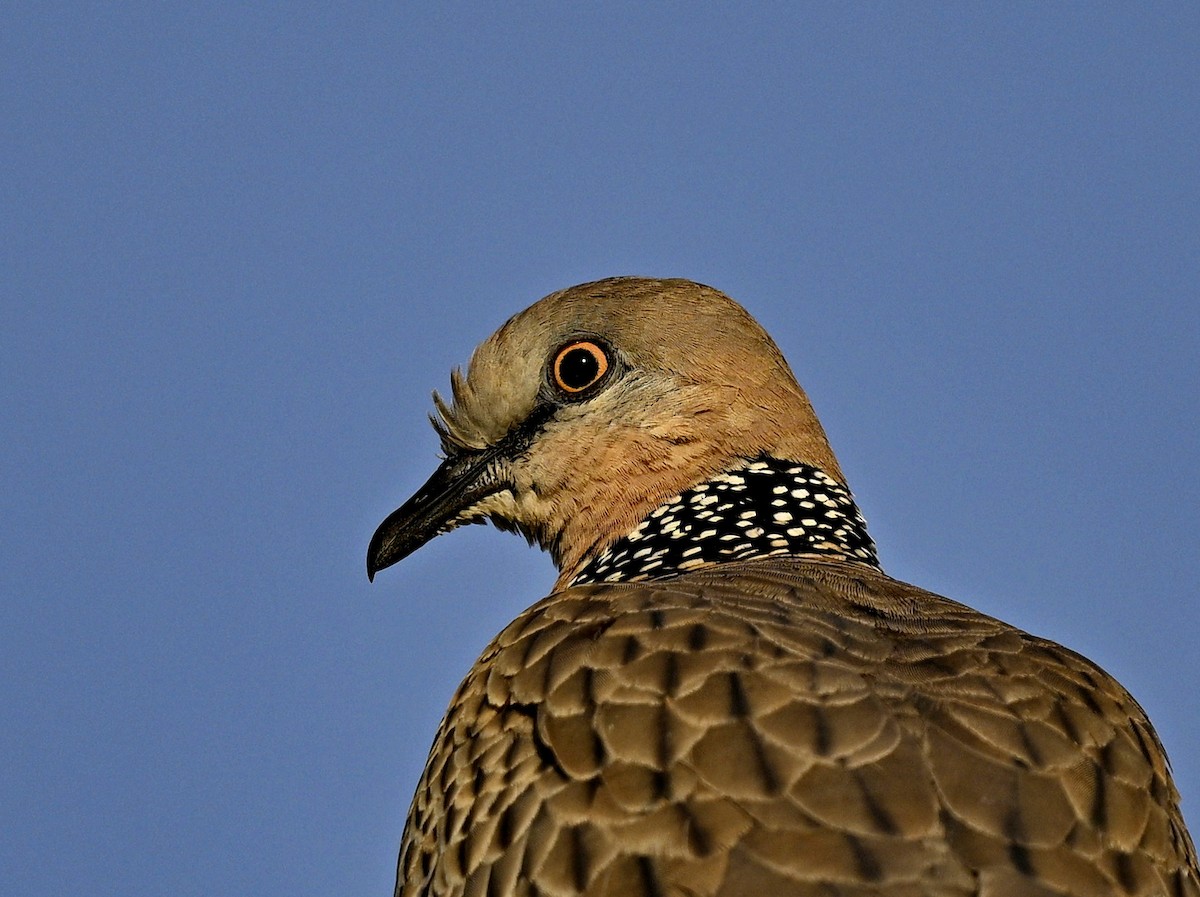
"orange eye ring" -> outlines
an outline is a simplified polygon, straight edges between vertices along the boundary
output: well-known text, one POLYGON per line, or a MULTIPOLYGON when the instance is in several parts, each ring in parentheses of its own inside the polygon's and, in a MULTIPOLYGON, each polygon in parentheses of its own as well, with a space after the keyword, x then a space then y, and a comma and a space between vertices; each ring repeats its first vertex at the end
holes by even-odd
POLYGON ((603 379, 610 366, 608 351, 593 341, 581 340, 564 345, 556 354, 552 364, 552 373, 555 386, 569 395, 579 395, 603 379))

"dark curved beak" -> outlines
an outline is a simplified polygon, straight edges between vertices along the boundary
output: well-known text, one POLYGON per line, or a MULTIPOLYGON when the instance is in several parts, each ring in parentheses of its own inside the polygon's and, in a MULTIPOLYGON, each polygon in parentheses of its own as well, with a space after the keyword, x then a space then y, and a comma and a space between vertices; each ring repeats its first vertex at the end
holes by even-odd
POLYGON ((500 447, 492 447, 484 450, 460 453, 446 459, 423 486, 405 503, 382 522, 371 539, 367 554, 367 575, 372 582, 376 573, 400 561, 435 537, 471 520, 470 509, 486 497, 507 488, 507 481, 500 473, 500 447))

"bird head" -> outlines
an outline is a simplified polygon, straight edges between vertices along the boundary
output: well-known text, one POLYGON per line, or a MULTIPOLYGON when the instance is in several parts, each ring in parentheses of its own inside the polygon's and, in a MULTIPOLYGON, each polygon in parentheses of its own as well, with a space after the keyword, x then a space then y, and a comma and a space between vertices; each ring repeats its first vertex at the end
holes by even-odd
POLYGON ((748 458, 764 455, 813 465, 839 482, 845 482, 818 419, 773 340, 739 304, 715 289, 686 280, 620 277, 579 285, 546 297, 512 318, 476 349, 465 372, 452 372, 452 402, 434 395, 444 460, 424 486, 380 525, 370 544, 367 561, 369 577, 404 558, 432 538, 465 523, 490 521, 502 529, 518 531, 551 554, 563 585, 593 557, 630 530, 663 501, 748 458))

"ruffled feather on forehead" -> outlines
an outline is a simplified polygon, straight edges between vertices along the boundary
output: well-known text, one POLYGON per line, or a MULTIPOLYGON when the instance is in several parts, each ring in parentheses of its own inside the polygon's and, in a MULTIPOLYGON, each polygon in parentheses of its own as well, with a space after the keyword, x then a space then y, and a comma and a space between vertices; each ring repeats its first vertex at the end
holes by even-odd
POLYGON ((462 410, 466 406, 469 387, 467 379, 460 367, 454 367, 450 374, 452 403, 447 403, 435 389, 432 396, 436 411, 429 415, 430 422, 438 435, 443 452, 448 456, 461 451, 483 448, 486 443, 481 443, 478 433, 469 423, 462 410))
POLYGON ((486 448, 501 439, 533 411, 541 381, 540 373, 547 350, 541 339, 512 341, 513 318, 476 348, 465 371, 461 368, 453 368, 450 375, 450 402, 435 390, 433 397, 436 412, 429 416, 446 455, 486 448))

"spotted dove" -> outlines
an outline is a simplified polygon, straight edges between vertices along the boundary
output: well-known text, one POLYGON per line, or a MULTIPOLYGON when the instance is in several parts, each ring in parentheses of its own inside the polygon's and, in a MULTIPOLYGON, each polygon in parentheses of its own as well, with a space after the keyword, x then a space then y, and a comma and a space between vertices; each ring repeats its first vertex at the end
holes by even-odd
POLYGON ((438 731, 409 813, 399 859, 396 895, 683 897, 774 894, 778 897, 1144 895, 1200 897, 1197 862, 1162 746, 1142 709, 1116 680, 1080 654, 882 573, 871 538, 813 410, 775 344, 742 307, 715 290, 689 281, 613 278, 554 293, 511 319, 475 351, 465 376, 455 371, 451 404, 435 396, 444 461, 427 483, 380 526, 369 546, 370 576, 459 524, 488 521, 523 534, 549 552, 561 573, 551 594, 526 609, 488 645, 457 691, 438 731))

